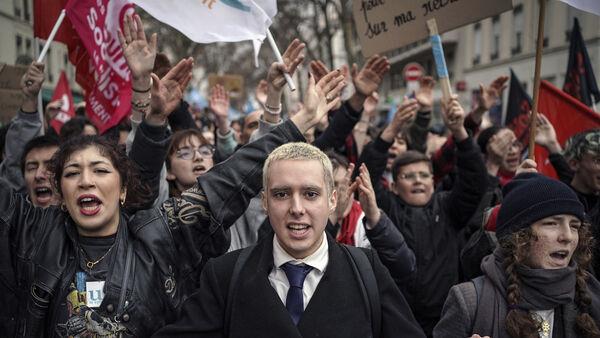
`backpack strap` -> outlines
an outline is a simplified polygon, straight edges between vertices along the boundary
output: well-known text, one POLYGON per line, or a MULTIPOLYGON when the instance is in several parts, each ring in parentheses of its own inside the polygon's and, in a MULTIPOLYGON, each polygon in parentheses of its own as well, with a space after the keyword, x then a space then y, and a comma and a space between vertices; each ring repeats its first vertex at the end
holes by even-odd
POLYGON ((345 253, 348 257, 355 275, 362 282, 359 283, 363 299, 368 306, 367 308, 371 321, 373 338, 378 338, 381 331, 381 307, 378 286, 370 259, 367 257, 367 253, 361 249, 352 246, 340 245, 345 253))
POLYGON ((224 324, 223 328, 225 337, 229 337, 229 333, 231 318, 232 304, 237 290, 236 286, 242 269, 245 265, 249 257, 256 245, 252 245, 241 250, 233 269, 227 295, 224 320, 224 324))

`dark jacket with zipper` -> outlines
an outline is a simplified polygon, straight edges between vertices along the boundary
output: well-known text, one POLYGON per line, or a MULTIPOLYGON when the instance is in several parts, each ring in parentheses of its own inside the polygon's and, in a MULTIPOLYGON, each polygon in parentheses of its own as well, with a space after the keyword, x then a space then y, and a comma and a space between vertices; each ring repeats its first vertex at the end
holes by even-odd
MULTIPOLYGON (((226 230, 243 211, 252 197, 258 193, 262 185, 262 166, 268 154, 282 143, 303 140, 303 136, 293 124, 288 121, 263 138, 244 147, 223 164, 218 165, 200 178, 195 186, 182 194, 181 198, 167 200, 160 208, 138 211, 130 216, 122 214, 104 287, 104 298, 97 312, 125 326, 127 334, 138 337, 148 336, 163 326, 173 321, 182 303, 196 287, 200 271, 207 259, 225 253, 229 245, 226 230)), ((56 207, 41 209, 33 207, 26 199, 10 190, 5 182, 0 181, 0 227, 11 243, 10 258, 15 269, 20 299, 24 299, 18 326, 18 335, 26 337, 56 337, 57 317, 65 303, 63 297, 78 267, 76 230, 69 215, 56 207)), ((147 156, 156 160, 147 162, 158 172, 166 152, 167 142, 157 143, 141 136, 138 146, 146 149, 147 156)))
POLYGON ((359 162, 363 162, 368 166, 376 194, 378 205, 398 228, 416 257, 417 269, 405 286, 403 291, 417 320, 427 335, 430 335, 439 318, 446 297, 451 286, 459 282, 460 270, 460 242, 459 232, 464 228, 477 209, 479 203, 485 192, 487 173, 479 150, 471 137, 457 144, 457 156, 458 178, 451 191, 435 192, 426 206, 416 207, 408 204, 381 184, 381 177, 386 167, 387 153, 391 144, 379 138, 366 146, 359 162))

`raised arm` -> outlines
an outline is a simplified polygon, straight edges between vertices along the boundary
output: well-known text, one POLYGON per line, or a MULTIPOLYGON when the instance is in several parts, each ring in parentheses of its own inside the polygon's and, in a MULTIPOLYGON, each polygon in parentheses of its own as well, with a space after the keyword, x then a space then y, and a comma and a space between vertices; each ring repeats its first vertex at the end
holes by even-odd
POLYGON ((487 174, 480 151, 464 127, 464 120, 465 116, 464 111, 456 96, 444 103, 444 122, 450 131, 457 147, 457 157, 458 179, 454 185, 450 194, 445 201, 445 205, 455 224, 460 227, 466 226, 468 221, 476 210, 484 194, 487 180, 487 174))
POLYGON ((0 177, 5 178, 5 183, 11 188, 21 192, 25 189, 25 184, 21 168, 21 161, 26 143, 38 135, 41 129, 42 125, 37 109, 37 103, 38 95, 44 80, 44 64, 35 62, 32 62, 27 71, 23 76, 21 80, 21 87, 23 98, 22 106, 17 115, 12 121, 6 136, 6 141, 4 149, 3 160, 0 164, 0 177))
POLYGON ((365 163, 369 170, 370 178, 373 183, 374 190, 376 194, 378 206, 388 213, 389 200, 391 192, 386 189, 381 182, 382 175, 384 174, 388 157, 388 150, 392 145, 397 134, 401 131, 405 124, 413 118, 418 109, 418 104, 416 100, 406 98, 398 108, 391 122, 374 141, 365 146, 365 148, 359 159, 359 163, 365 163))
POLYGON ((352 188, 359 191, 359 199, 362 208, 365 214, 365 220, 364 225, 366 229, 366 234, 372 246, 377 252, 382 262, 389 270, 393 278, 397 281, 404 281, 416 270, 416 259, 413 251, 408 247, 403 236, 386 214, 379 209, 367 167, 363 163, 359 169, 360 174, 356 179, 352 188))
MULTIPOLYGON (((379 88, 384 76, 390 70, 390 65, 387 58, 376 55, 368 59, 363 67, 359 72, 356 65, 353 65, 352 74, 352 80, 356 90, 352 97, 340 107, 335 108, 333 114, 333 119, 325 131, 315 140, 314 145, 323 150, 342 147, 346 139, 360 119, 362 113, 365 100, 375 92, 379 88)), ((320 61, 314 61, 310 63, 311 70, 317 79, 323 74, 328 72, 327 67, 320 61)))

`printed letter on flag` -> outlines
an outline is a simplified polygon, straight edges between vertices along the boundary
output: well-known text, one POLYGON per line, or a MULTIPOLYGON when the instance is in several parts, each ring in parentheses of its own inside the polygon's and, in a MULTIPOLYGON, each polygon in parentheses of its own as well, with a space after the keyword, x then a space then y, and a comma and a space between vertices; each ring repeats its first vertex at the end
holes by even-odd
POLYGON ((64 70, 61 74, 53 95, 51 101, 61 100, 61 106, 59 112, 50 123, 52 127, 53 127, 57 134, 59 134, 63 124, 70 120, 75 114, 74 103, 71 90, 64 70))
POLYGON ((127 0, 70 0, 67 6, 67 15, 82 41, 88 53, 89 60, 77 64, 78 82, 84 89, 86 94, 86 111, 88 116, 102 133, 119 123, 130 112, 131 90, 130 72, 117 37, 117 32, 121 25, 126 14, 132 14, 134 10, 133 5, 127 0))

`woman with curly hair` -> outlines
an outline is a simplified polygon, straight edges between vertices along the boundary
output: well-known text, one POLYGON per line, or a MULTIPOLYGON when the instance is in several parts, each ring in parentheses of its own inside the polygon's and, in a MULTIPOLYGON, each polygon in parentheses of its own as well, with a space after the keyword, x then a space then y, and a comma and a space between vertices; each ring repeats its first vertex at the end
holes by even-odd
POLYGON ((499 212, 496 232, 499 244, 494 253, 484 258, 481 265, 484 275, 471 281, 454 286, 450 291, 444 307, 441 320, 434 330, 434 337, 474 337, 487 336, 496 338, 511 337, 515 338, 582 337, 600 337, 600 283, 587 271, 591 258, 591 238, 589 226, 585 221, 584 208, 573 191, 565 184, 535 173, 524 173, 515 177, 503 190, 504 200, 499 212))

